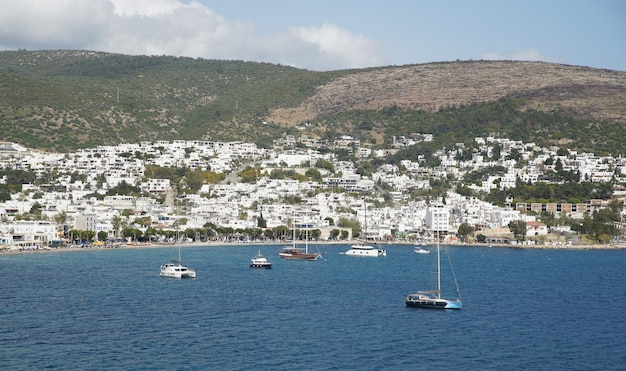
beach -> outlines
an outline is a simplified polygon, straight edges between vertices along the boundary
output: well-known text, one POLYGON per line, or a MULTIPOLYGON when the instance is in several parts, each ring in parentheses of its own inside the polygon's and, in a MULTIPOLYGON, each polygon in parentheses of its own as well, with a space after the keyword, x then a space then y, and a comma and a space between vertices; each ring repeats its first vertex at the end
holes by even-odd
MULTIPOLYGON (((130 243, 116 246, 110 245, 79 245, 56 247, 45 247, 21 249, 15 246, 0 245, 0 254, 15 254, 88 251, 99 250, 160 248, 183 247, 198 247, 203 246, 210 247, 261 246, 280 245, 290 243, 290 241, 271 241, 265 242, 261 241, 247 242, 205 241, 207 242, 189 242, 177 244, 173 243, 130 243)), ((506 248, 527 249, 548 249, 571 250, 619 250, 626 249, 626 244, 579 244, 575 245, 559 244, 514 244, 460 243, 442 243, 441 246, 470 247, 506 248)), ((341 241, 316 241, 310 242, 310 245, 349 245, 360 242, 355 240, 343 240, 341 241)), ((415 245, 415 242, 405 241, 394 241, 378 243, 380 245, 415 245)))

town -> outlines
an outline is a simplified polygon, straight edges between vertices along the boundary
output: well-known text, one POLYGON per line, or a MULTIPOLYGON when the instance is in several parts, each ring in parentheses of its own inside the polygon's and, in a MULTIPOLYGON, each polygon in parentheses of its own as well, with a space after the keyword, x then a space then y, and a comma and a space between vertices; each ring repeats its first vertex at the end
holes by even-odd
POLYGON ((612 199, 588 199, 575 202, 517 202, 509 197, 503 206, 491 203, 474 195, 514 188, 518 182, 532 184, 546 179, 545 172, 565 171, 589 182, 620 185, 626 183, 626 159, 537 146, 494 136, 475 138, 475 147, 470 151, 461 143, 450 149, 436 151, 437 166, 430 167, 425 161, 402 160, 401 166, 385 163, 364 176, 355 162, 338 158, 336 151, 348 151, 357 159, 380 159, 422 141, 433 141, 432 134, 412 134, 394 139, 389 149, 371 149, 350 136, 341 136, 324 151, 319 150, 320 142, 312 138, 288 136, 276 141, 273 149, 262 149, 251 143, 198 141, 160 141, 82 149, 72 153, 50 153, 29 149, 12 142, 0 142, 0 168, 4 175, 0 180, 0 245, 7 250, 48 249, 60 246, 121 246, 132 243, 223 242, 265 242, 290 240, 293 236, 319 241, 347 241, 358 238, 381 242, 429 243, 437 232, 443 242, 454 243, 469 242, 569 246, 583 243, 571 226, 559 223, 559 219, 582 220, 619 202, 619 220, 610 221, 618 233, 604 238, 606 243, 620 243, 624 228, 623 190, 611 185, 612 199), (445 191, 435 197, 429 191, 436 179, 462 180, 472 174, 495 168, 501 171, 486 174, 484 178, 445 191), (551 215, 552 224, 542 223, 540 215, 551 215), (20 185, 14 184, 20 177, 25 179, 20 185), (524 230, 515 230, 520 221, 524 230))

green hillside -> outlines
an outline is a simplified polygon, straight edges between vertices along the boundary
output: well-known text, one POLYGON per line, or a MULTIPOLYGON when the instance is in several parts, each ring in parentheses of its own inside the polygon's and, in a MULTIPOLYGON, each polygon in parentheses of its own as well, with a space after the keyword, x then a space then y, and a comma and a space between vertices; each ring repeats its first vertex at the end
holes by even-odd
POLYGON ((266 147, 283 135, 301 133, 331 140, 338 135, 349 134, 375 147, 385 147, 396 136, 417 132, 434 134, 441 145, 472 141, 473 136, 494 133, 543 145, 565 145, 573 149, 620 154, 625 152, 624 105, 626 94, 626 74, 617 72, 542 63, 460 62, 325 72, 316 72, 265 63, 209 60, 160 56, 130 56, 84 51, 0 51, 0 127, 5 141, 14 141, 29 147, 65 152, 80 148, 127 142, 181 139, 185 140, 248 141, 266 147), (450 68, 455 68, 470 77, 450 83, 450 68), (524 80, 529 72, 553 77, 554 83, 544 77, 534 82, 524 80), (492 79, 494 67, 508 80, 503 85, 492 79), (462 84, 462 94, 449 92, 462 84))

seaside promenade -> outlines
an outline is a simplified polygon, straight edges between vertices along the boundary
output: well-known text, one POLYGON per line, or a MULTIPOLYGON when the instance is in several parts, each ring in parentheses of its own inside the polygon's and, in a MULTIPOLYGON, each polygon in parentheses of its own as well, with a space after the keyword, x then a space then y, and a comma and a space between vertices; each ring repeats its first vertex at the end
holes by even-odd
MULTIPOLYGON (((207 242, 169 243, 130 243, 116 246, 108 245, 78 245, 57 247, 33 248, 21 249, 15 246, 8 246, 4 245, 0 246, 0 254, 46 253, 51 252, 64 252, 69 251, 73 252, 109 249, 134 249, 183 247, 217 247, 262 246, 281 245, 292 242, 288 241, 272 241, 264 242, 260 241, 246 242, 208 241, 207 242)), ((444 243, 440 246, 471 247, 506 248, 519 249, 549 249, 572 250, 626 250, 626 244, 579 244, 575 245, 553 244, 498 244, 476 243, 444 243)), ((310 245, 350 245, 359 242, 355 240, 343 240, 341 241, 315 241, 310 243, 310 245)), ((389 242, 379 243, 379 245, 415 245, 415 242, 401 241, 389 242)))

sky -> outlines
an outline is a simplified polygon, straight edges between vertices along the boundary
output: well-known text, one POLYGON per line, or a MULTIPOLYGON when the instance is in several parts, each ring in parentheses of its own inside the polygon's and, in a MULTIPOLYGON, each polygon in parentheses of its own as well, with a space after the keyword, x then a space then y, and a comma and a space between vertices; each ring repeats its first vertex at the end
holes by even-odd
POLYGON ((626 71, 626 1, 620 0, 390 0, 386 1, 360 0, 112 0, 0 0, 0 50, 40 50, 63 49, 91 50, 134 55, 167 55, 211 59, 255 61, 286 65, 317 71, 462 60, 519 60, 542 61, 626 71))

